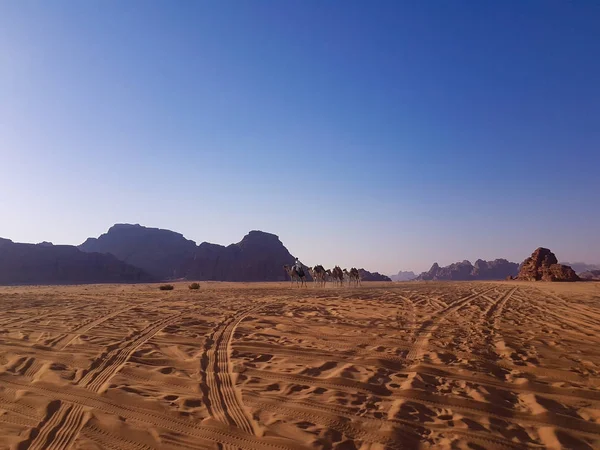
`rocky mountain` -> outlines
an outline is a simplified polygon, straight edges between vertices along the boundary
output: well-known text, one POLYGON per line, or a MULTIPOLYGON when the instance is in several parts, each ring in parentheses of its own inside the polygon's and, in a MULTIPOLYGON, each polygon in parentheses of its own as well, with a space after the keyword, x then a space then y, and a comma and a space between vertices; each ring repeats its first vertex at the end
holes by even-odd
POLYGON ((511 276, 515 276, 518 274, 519 264, 507 261, 506 259, 497 259, 493 261, 486 261, 479 259, 474 263, 472 274, 473 278, 477 280, 501 280, 511 276))
POLYGON ((570 263, 568 262, 564 262, 560 264, 564 264, 563 265, 569 266, 578 274, 585 272, 591 271, 595 271, 600 270, 600 264, 589 264, 581 262, 570 263))
POLYGON ((600 270, 589 270, 591 271, 586 271, 578 274, 581 279, 586 280, 600 281, 600 270))
POLYGON ((199 280, 242 281, 283 281, 288 278, 283 268, 284 264, 293 264, 294 259, 276 235, 259 231, 251 231, 238 243, 227 246, 205 243, 198 246, 192 257, 183 262, 179 272, 188 279, 199 280))
POLYGON ((417 276, 414 272, 410 271, 399 271, 397 274, 389 276, 392 281, 409 281, 415 279, 417 276))
POLYGON ((128 224, 116 224, 98 238, 89 238, 78 248, 85 252, 95 252, 114 255, 118 259, 134 266, 138 267, 160 279, 179 278, 183 275, 180 271, 182 264, 196 253, 197 247, 195 242, 184 238, 182 234, 168 230, 144 227, 138 224, 134 225, 128 224))
POLYGON ((392 281, 390 277, 381 274, 377 272, 372 273, 362 268, 358 270, 362 281, 392 281))
POLYGON ((96 253, 84 253, 74 246, 62 245, 53 245, 46 242, 39 244, 31 244, 15 243, 7 239, 0 239, 0 284, 6 285, 13 284, 64 284, 97 283, 148 282, 156 281, 151 275, 140 269, 123 262, 111 255, 96 253))
POLYGON ((517 279, 521 280, 530 281, 578 281, 581 279, 570 266, 559 264, 557 258, 549 249, 540 247, 533 252, 531 256, 524 261, 521 265, 517 279))
POLYGON ((424 281, 431 280, 452 280, 457 281, 480 280, 503 280, 510 276, 517 276, 519 265, 508 261, 504 259, 497 259, 493 261, 486 261, 479 259, 474 264, 467 260, 451 264, 445 267, 440 267, 437 262, 433 264, 430 270, 419 275, 416 279, 424 281))
POLYGON ((294 259, 276 235, 259 231, 252 231, 239 242, 226 246, 204 242, 198 246, 194 242, 173 231, 127 224, 117 224, 110 228, 108 232, 97 238, 90 238, 78 247, 84 251, 111 254, 123 261, 140 268, 161 279, 185 278, 193 280, 242 281, 283 281, 287 277, 282 266, 293 263, 294 259))

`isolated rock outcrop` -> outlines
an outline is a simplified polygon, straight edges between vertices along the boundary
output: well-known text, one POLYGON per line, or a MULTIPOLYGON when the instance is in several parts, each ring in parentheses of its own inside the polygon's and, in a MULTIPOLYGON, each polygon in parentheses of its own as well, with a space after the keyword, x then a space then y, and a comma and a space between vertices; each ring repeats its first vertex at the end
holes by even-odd
POLYGON ((370 272, 362 268, 358 269, 360 277, 362 281, 384 281, 388 282, 392 281, 390 277, 381 274, 377 272, 370 272))
POLYGON ((531 256, 522 263, 517 279, 528 281, 578 281, 581 279, 570 266, 559 264, 557 258, 549 249, 540 247, 533 252, 531 256))
POLYGON ((111 255, 96 253, 86 253, 79 250, 75 246, 61 245, 48 245, 47 243, 33 244, 15 243, 7 239, 0 239, 0 284, 6 285, 23 284, 64 284, 148 282, 155 281, 154 277, 142 270, 123 262, 111 255))

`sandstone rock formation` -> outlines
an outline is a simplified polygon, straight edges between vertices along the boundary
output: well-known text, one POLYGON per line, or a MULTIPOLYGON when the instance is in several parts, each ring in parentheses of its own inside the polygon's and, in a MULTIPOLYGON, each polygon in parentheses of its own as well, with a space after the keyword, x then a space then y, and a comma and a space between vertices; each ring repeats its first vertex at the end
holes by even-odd
POLYGON ((183 277, 179 271, 183 262, 193 256, 197 249, 196 243, 183 237, 180 233, 162 229, 144 227, 139 225, 123 224, 116 224, 98 238, 89 238, 79 246, 80 250, 87 252, 110 253, 120 260, 140 268, 161 279, 178 278, 183 277))
POLYGON ((225 246, 207 243, 202 243, 196 250, 192 257, 183 262, 180 273, 188 279, 199 280, 240 281, 284 281, 287 277, 283 269, 284 264, 292 265, 295 260, 276 235, 259 231, 252 231, 238 243, 225 246))
POLYGON ((61 284, 150 282, 155 280, 152 276, 140 269, 123 262, 111 255, 96 253, 85 253, 72 246, 65 245, 31 244, 15 243, 7 239, 0 239, 0 284, 6 285, 23 284, 61 284))
POLYGON ((397 274, 389 276, 392 281, 409 281, 415 279, 417 276, 414 272, 410 271, 399 271, 397 274))
POLYGON ((360 276, 362 281, 384 281, 388 282, 392 281, 390 277, 381 274, 377 272, 370 272, 362 268, 358 269, 359 273, 360 276))
POLYGON ((110 228, 108 232, 97 238, 90 238, 78 247, 84 251, 92 251, 112 254, 123 261, 145 270, 161 280, 185 278, 193 280, 240 281, 284 281, 287 277, 282 266, 286 264, 293 264, 294 259, 276 235, 259 231, 252 231, 238 243, 225 246, 205 242, 197 246, 194 242, 173 231, 144 227, 139 225, 117 224, 110 228))
POLYGON ((474 264, 472 272, 473 279, 480 280, 501 280, 509 276, 513 277, 517 276, 519 268, 519 264, 511 262, 505 259, 497 259, 493 261, 486 261, 479 259, 474 264))
POLYGON ((559 264, 557 258, 549 249, 540 247, 533 252, 531 256, 522 263, 517 279, 521 280, 530 281, 579 281, 580 279, 572 268, 568 266, 559 264))
POLYGON ((430 270, 419 275, 415 280, 452 280, 457 281, 480 280, 503 280, 510 276, 517 276, 519 264, 510 262, 504 259, 497 259, 493 261, 486 261, 478 259, 473 266, 468 260, 455 263, 445 267, 441 267, 436 263, 433 264, 430 270))

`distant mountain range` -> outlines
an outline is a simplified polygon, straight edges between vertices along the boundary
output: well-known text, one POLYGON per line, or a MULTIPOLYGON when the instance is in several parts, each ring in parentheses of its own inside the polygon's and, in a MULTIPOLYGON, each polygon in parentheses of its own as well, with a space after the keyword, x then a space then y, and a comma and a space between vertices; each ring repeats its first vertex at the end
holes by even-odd
POLYGON ((168 230, 144 227, 140 225, 117 224, 98 238, 90 238, 78 247, 82 250, 112 254, 124 261, 143 269, 159 279, 182 278, 197 280, 240 281, 282 281, 287 278, 282 265, 294 263, 294 258, 276 235, 259 231, 252 231, 238 243, 225 246, 205 242, 197 246, 194 241, 188 240, 178 233, 168 230))
POLYGON ((486 261, 479 259, 473 264, 467 260, 451 264, 445 267, 440 267, 437 262, 433 264, 429 271, 421 273, 415 280, 454 280, 458 281, 477 280, 503 280, 510 276, 515 278, 519 271, 519 264, 508 261, 504 259, 497 259, 493 261, 486 261))
MULTIPOLYGON (((79 246, 57 245, 47 242, 36 244, 18 244, 6 239, 0 239, 0 284, 31 284, 129 282, 145 282, 178 279, 228 281, 282 281, 287 279, 283 264, 293 264, 294 258, 276 235, 256 230, 248 233, 240 242, 225 246, 205 242, 199 245, 174 231, 128 224, 116 224, 98 238, 89 238, 79 246)), ((388 277, 362 269, 363 281, 387 281, 388 277)))
POLYGON ((38 244, 31 244, 15 243, 10 240, 0 238, 0 284, 67 284, 141 282, 147 282, 156 281, 156 278, 139 268, 126 263, 109 254, 93 253, 85 253, 73 246, 63 245, 55 245, 45 242, 38 244))
POLYGON ((397 274, 389 276, 392 281, 409 281, 415 279, 417 276, 414 272, 410 271, 399 271, 397 274))
POLYGON ((584 280, 589 280, 600 281, 600 270, 589 270, 591 271, 587 271, 579 273, 580 278, 584 280))
MULTIPOLYGON (((224 246, 205 242, 199 245, 174 231, 128 224, 116 224, 98 238, 89 238, 79 246, 57 245, 47 242, 36 244, 15 243, 7 239, 0 239, 0 284, 25 284, 145 282, 178 279, 228 281, 282 281, 288 278, 282 266, 293 263, 294 258, 276 235, 260 231, 250 231, 240 242, 224 246)), ((477 260, 474 265, 467 261, 458 262, 442 268, 436 262, 430 270, 417 276, 412 272, 400 272, 391 278, 378 273, 360 269, 362 281, 447 280, 498 280, 516 276, 520 265, 502 259, 491 261, 477 260)), ((596 277, 595 269, 599 266, 582 263, 572 263, 573 270, 586 272, 588 277, 596 277)))
POLYGON ((600 264, 589 264, 581 262, 570 263, 568 262, 562 262, 561 264, 568 266, 569 266, 578 274, 582 274, 580 273, 591 271, 596 271, 600 270, 600 264))

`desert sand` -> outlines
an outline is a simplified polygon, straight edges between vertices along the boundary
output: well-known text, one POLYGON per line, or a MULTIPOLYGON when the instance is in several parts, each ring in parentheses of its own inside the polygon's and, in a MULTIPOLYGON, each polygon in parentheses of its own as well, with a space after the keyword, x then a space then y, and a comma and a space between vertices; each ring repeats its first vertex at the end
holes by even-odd
POLYGON ((177 284, 174 291, 159 291, 157 285, 109 285, 23 287, 0 287, 0 449, 273 449, 550 448, 600 449, 600 283, 559 284, 512 282, 490 283, 375 283, 356 288, 293 289, 286 283, 243 284, 201 283, 200 291, 189 291, 186 284, 177 284))

